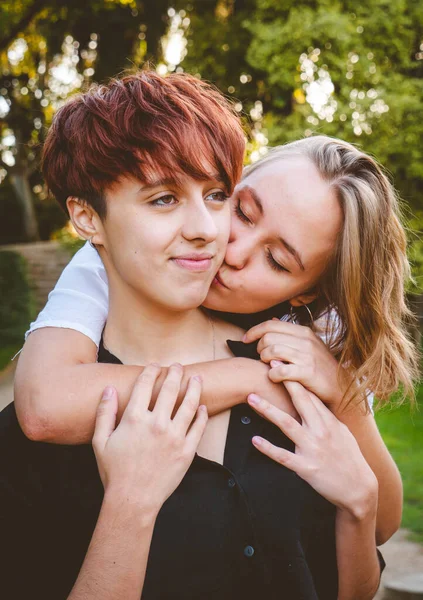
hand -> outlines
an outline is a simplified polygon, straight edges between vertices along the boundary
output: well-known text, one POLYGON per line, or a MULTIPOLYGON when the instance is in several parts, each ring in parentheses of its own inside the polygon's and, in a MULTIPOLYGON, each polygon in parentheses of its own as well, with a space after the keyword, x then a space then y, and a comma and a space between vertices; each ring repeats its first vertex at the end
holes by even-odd
POLYGON ((124 500, 136 503, 155 516, 165 501, 180 483, 191 463, 207 423, 207 412, 205 406, 199 406, 201 383, 195 376, 191 378, 184 398, 173 419, 171 417, 180 389, 183 372, 181 365, 172 365, 158 395, 154 409, 150 411, 149 406, 154 386, 160 372, 160 367, 149 364, 138 378, 119 425, 115 429, 117 408, 117 392, 112 388, 106 388, 98 409, 93 440, 93 445, 101 478, 106 492, 111 490, 119 495, 124 500))
POLYGON ((294 471, 321 495, 336 506, 359 519, 366 517, 377 508, 377 479, 364 458, 354 437, 345 425, 341 423, 319 399, 300 384, 287 381, 286 386, 302 422, 300 423, 265 400, 253 395, 249 395, 248 402, 258 413, 278 426, 284 434, 295 443, 295 453, 277 447, 260 437, 253 437, 253 443, 258 450, 277 462, 294 471))
POLYGON ((291 398, 284 385, 270 380, 269 375, 270 371, 268 365, 256 360, 247 359, 250 364, 248 366, 250 371, 254 369, 254 374, 257 370, 254 386, 248 389, 248 393, 252 392, 261 397, 265 398, 269 398, 269 402, 293 417, 299 419, 298 414, 292 402, 291 398))
POLYGON ((335 408, 340 404, 349 385, 350 378, 347 372, 341 368, 324 343, 310 328, 290 323, 280 321, 276 319, 264 322, 250 329, 244 336, 244 341, 248 343, 260 339, 257 349, 263 362, 270 364, 271 368, 268 375, 272 382, 297 381, 314 393, 325 403, 335 408))

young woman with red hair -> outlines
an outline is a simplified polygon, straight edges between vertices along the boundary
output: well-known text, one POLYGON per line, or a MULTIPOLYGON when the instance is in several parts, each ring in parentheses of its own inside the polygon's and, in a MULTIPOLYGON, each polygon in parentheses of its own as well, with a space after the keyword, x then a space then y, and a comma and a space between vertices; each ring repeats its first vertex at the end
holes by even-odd
MULTIPOLYGON (((95 91, 66 105, 57 116, 46 147, 44 169, 49 186, 62 203, 66 201, 78 230, 96 246, 106 267, 110 289, 110 311, 105 333, 106 342, 126 365, 145 363, 152 358, 169 365, 175 354, 164 349, 163 340, 172 347, 179 331, 167 327, 167 335, 163 338, 163 325, 169 324, 151 317, 149 311, 163 305, 172 306, 171 312, 183 310, 199 296, 199 289, 178 281, 174 290, 160 264, 154 262, 154 241, 159 242, 163 234, 162 227, 153 230, 154 219, 137 222, 138 216, 136 198, 138 194, 161 212, 162 225, 182 214, 179 228, 190 228, 191 211, 184 210, 187 198, 199 192, 200 182, 213 182, 213 187, 202 192, 213 206, 224 201, 223 195, 231 192, 242 162, 222 156, 223 146, 240 158, 239 129, 231 123, 231 135, 227 130, 217 133, 204 116, 204 111, 194 103, 191 115, 183 110, 183 103, 169 94, 166 111, 160 112, 157 108, 163 100, 162 90, 154 90, 154 76, 145 76, 145 90, 142 100, 132 98, 137 82, 129 79, 95 91), (129 320, 131 303, 138 292, 149 298, 137 320, 129 320), (133 117, 146 113, 145 97, 149 99, 151 113, 158 117, 149 121, 133 117), (114 102, 124 86, 130 91, 131 102, 114 102), (180 140, 188 140, 186 153, 175 152, 180 140), (125 296, 119 293, 119 281, 132 291, 125 296), (204 152, 204 139, 210 142, 211 151, 204 152), (125 202, 129 197, 131 210, 124 212, 125 202), (182 111, 185 121, 175 118, 182 111), (122 198, 121 202, 113 203, 112 198, 122 198), (149 227, 148 243, 143 245, 149 227), (163 113, 171 115, 166 123, 163 113), (150 248, 152 260, 147 260, 150 248)), ((234 196, 236 215, 248 229, 240 235, 241 228, 232 230, 226 262, 213 285, 205 305, 215 309, 233 311, 235 305, 230 299, 231 286, 227 276, 233 271, 236 278, 245 268, 245 264, 231 262, 230 253, 242 239, 254 240, 256 252, 243 258, 260 260, 264 257, 275 273, 289 273, 292 277, 261 289, 261 294, 252 291, 256 281, 244 279, 242 293, 237 295, 237 309, 246 311, 260 310, 288 298, 294 304, 304 304, 318 296, 319 283, 330 279, 332 270, 345 265, 337 259, 346 255, 339 241, 345 238, 345 245, 351 239, 340 235, 347 222, 345 209, 333 180, 321 171, 313 156, 300 149, 279 163, 286 196, 282 196, 287 219, 296 235, 295 245, 287 241, 288 234, 281 235, 282 222, 271 219, 277 234, 259 223, 268 211, 277 210, 278 197, 264 203, 257 192, 269 192, 282 179, 279 172, 265 173, 272 182, 257 191, 251 183, 255 174, 245 176, 234 196), (305 226, 291 221, 296 199, 317 225, 314 235, 304 233, 305 226), (249 302, 250 290, 254 299, 262 298, 262 304, 249 302), (301 253, 295 248, 301 242, 301 253), (318 219, 323 212, 326 219, 318 219)), ((372 477, 348 431, 313 395, 288 383, 296 408, 302 419, 302 425, 253 395, 248 399, 255 410, 264 414, 277 425, 277 429, 266 429, 265 437, 272 439, 276 447, 254 436, 255 447, 274 461, 261 463, 260 467, 281 463, 296 472, 338 508, 336 516, 336 535, 340 584, 340 598, 357 597, 357 584, 362 598, 370 597, 374 590, 375 556, 371 540, 376 520, 372 477), (289 452, 279 430, 284 431, 297 445, 296 455, 289 452), (351 569, 351 562, 356 553, 358 543, 363 551, 358 568, 351 569), (332 460, 338 451, 343 469, 338 473, 332 460), (348 477, 353 477, 355 483, 360 473, 364 487, 348 485, 348 477), (367 572, 367 584, 358 581, 367 572)), ((117 388, 122 411, 141 368, 119 365, 90 364, 95 345, 78 332, 56 331, 44 328, 31 335, 20 363, 17 384, 17 406, 24 429, 32 438, 75 443, 90 439, 99 395, 97 386, 103 384, 106 377, 117 388), (55 355, 55 390, 62 388, 66 399, 64 403, 56 402, 54 406, 44 394, 45 384, 41 384, 40 362, 49 343, 55 355), (30 372, 36 374, 28 387, 23 380, 30 372), (67 339, 67 346, 56 343, 62 334, 67 339), (37 365, 28 362, 37 353, 37 365), (79 358, 69 360, 71 354, 79 358)), ((319 357, 324 373, 314 381, 309 377, 308 385, 334 406, 334 412, 349 388, 356 397, 362 392, 352 383, 360 366, 354 358, 346 328, 353 323, 348 312, 344 314, 340 302, 340 324, 334 336, 344 369, 340 379, 336 362, 317 340, 300 327, 282 323, 268 324, 266 329, 249 333, 251 339, 263 332, 265 336, 258 346, 264 360, 278 359, 300 367, 304 347, 319 357), (270 335, 278 337, 278 344, 267 344, 270 335)), ((401 229, 388 229, 396 214, 394 198, 376 165, 366 156, 342 142, 323 139, 330 149, 326 153, 333 170, 350 167, 357 152, 356 178, 370 172, 369 182, 374 186, 379 180, 382 189, 368 199, 374 215, 377 203, 384 204, 385 212, 380 211, 380 225, 386 224, 385 234, 397 234, 397 280, 392 279, 397 300, 401 300, 403 255, 401 229)), ((248 393, 266 384, 264 379, 258 384, 252 369, 268 369, 259 363, 236 359, 204 364, 201 368, 206 393, 211 405, 229 405, 243 400, 248 393), (231 398, 226 388, 238 387, 244 372, 248 374, 243 389, 231 398), (231 378, 207 380, 211 373, 226 374, 231 373, 231 378)), ((344 416, 357 438, 368 461, 378 476, 380 488, 401 488, 397 472, 377 433, 371 416, 356 407, 344 416)), ((336 593, 332 577, 325 578, 325 558, 313 549, 312 539, 317 536, 313 517, 303 532, 310 541, 307 574, 311 572, 321 596, 327 598, 336 593)), ((212 419, 215 434, 202 438, 208 455, 215 464, 224 464, 225 438, 218 442, 228 423, 229 416, 227 411, 212 419)), ((313 597, 313 587, 297 559, 287 565, 285 584, 293 585, 290 597, 313 597), (297 586, 301 582, 305 586, 302 593, 297 586)), ((189 363, 192 344, 195 340, 196 358, 199 362, 207 359, 199 349, 206 336, 203 316, 189 335, 191 345, 178 351, 181 362, 189 363)), ((201 272, 201 263, 213 260, 219 266, 218 255, 205 257, 171 256, 181 268, 201 272)), ((89 335, 89 328, 83 330, 84 322, 67 314, 67 319, 41 321, 38 325, 68 327, 89 335)), ((215 355, 216 342, 221 345, 230 330, 220 322, 211 320, 210 324, 213 341, 213 358, 224 358, 225 354, 215 355)), ((386 349, 392 348, 402 334, 401 321, 404 310, 400 302, 392 332, 386 331, 386 349)), ((412 355, 411 350, 405 349, 396 362, 404 367, 398 376, 408 385, 412 355)), ((193 227, 182 239, 214 241, 219 229, 199 232, 193 227)), ((394 507, 381 494, 378 515, 385 526, 384 534, 391 524, 385 525, 394 507)), ((272 563, 264 536, 260 552, 248 543, 245 547, 246 557, 268 555, 270 572, 272 563)), ((323 504, 316 510, 321 511, 320 533, 324 541, 332 517, 323 504)), ((283 363, 269 373, 275 381, 302 379, 285 373, 283 363)), ((359 386, 371 388, 375 381, 365 369, 359 373, 359 386), (363 376, 369 379, 362 385, 363 376)), ((192 78, 168 78, 169 86, 179 81, 184 94, 192 78)), ((359 355, 366 365, 372 350, 363 343, 359 355)), ((264 495, 275 503, 277 474, 274 484, 264 495)), ((241 417, 242 427, 251 424, 254 412, 241 417)), ((214 116, 223 101, 212 95, 214 116)), ((291 411, 280 387, 278 391, 286 411, 291 411)), ((233 487, 242 491, 244 485, 235 476, 233 487)), ((277 534, 270 544, 280 544, 283 528, 277 534)), ((260 522, 262 497, 254 510, 260 522)), ((260 526, 259 539, 266 527, 263 521, 260 526)), ((258 488, 253 484, 249 493, 254 495, 258 488)), ((272 577, 260 581, 274 585, 272 577)), ((191 372, 200 371, 198 365, 190 367, 191 372)), ((202 86, 202 95, 207 89, 199 82, 192 85, 202 86)), ((356 187, 360 191, 364 188, 362 180, 356 187)), ((269 505, 266 510, 268 515, 275 509, 269 505)), ((371 331, 374 340, 378 323, 371 331)), ((158 376, 156 383, 159 390, 162 381, 158 376)), ((216 120, 218 130, 225 124, 216 120)), ((90 267, 87 271, 89 279, 94 269, 90 267)), ((179 563, 174 576, 183 569, 179 563)), ((354 219, 348 221, 353 232, 354 219)), ((332 562, 328 544, 328 563, 332 562)), ((233 337, 240 336, 235 327, 233 337)), ((76 301, 72 308, 80 310, 76 301)), ((348 288, 340 286, 341 293, 348 288)), ((77 295, 84 291, 76 288, 77 295)))

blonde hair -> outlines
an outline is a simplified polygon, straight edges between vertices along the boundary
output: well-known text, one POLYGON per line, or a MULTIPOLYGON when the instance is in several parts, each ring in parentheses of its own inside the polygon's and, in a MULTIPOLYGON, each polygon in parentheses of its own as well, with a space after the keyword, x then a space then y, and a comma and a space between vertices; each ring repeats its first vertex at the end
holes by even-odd
POLYGON ((335 307, 339 317, 339 327, 331 330, 330 349, 339 358, 339 363, 354 373, 353 382, 346 395, 345 401, 362 400, 367 389, 373 391, 380 404, 386 403, 392 394, 400 389, 403 397, 407 396, 414 400, 413 381, 418 379, 418 354, 407 330, 414 318, 406 303, 405 285, 411 274, 406 252, 406 235, 400 219, 399 200, 392 185, 376 161, 349 143, 325 136, 314 136, 274 148, 261 160, 245 169, 243 177, 271 162, 294 156, 307 157, 317 168, 322 178, 330 183, 343 211, 343 223, 334 253, 317 287, 319 292, 318 304, 320 314, 335 307))

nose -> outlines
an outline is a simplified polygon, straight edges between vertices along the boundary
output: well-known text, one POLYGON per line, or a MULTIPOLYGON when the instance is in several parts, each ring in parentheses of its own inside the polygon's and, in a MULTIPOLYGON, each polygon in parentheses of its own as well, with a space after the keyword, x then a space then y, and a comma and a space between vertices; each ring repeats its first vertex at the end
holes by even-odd
POLYGON ((237 234, 232 229, 225 257, 225 262, 228 266, 238 270, 244 269, 250 259, 253 255, 255 250, 256 244, 253 233, 251 232, 244 231, 237 234))
POLYGON ((217 238, 218 232, 218 228, 212 214, 210 213, 202 198, 199 201, 190 203, 185 215, 182 233, 184 238, 189 241, 193 241, 198 240, 204 243, 211 243, 217 238))

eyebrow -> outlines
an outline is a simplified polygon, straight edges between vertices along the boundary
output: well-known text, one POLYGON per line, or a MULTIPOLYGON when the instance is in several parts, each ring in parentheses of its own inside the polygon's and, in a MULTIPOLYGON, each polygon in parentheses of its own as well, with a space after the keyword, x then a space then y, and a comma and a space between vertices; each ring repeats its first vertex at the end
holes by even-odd
MULTIPOLYGON (((163 187, 171 185, 176 185, 177 187, 181 187, 177 179, 168 177, 164 178, 161 178, 151 182, 143 185, 138 191, 138 193, 151 190, 158 187, 163 187)), ((224 181, 220 174, 214 173, 207 176, 205 176, 197 180, 202 181, 215 181, 220 183, 224 183, 224 181)))
POLYGON ((258 211, 259 211, 260 215, 264 215, 263 203, 260 197, 254 189, 247 185, 240 190, 241 191, 247 191, 250 195, 254 202, 258 211))
POLYGON ((294 258, 301 269, 303 271, 305 271, 305 268, 303 264, 299 254, 298 253, 284 238, 278 236, 278 240, 294 258))
MULTIPOLYGON (((293 257, 303 272, 305 269, 299 254, 284 238, 278 236, 278 240, 293 257)), ((249 186, 244 186, 240 191, 244 190, 248 192, 255 204, 257 209, 260 213, 260 215, 264 215, 263 202, 260 197, 254 189, 249 186)))

